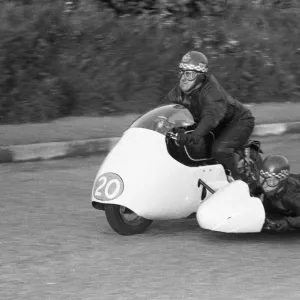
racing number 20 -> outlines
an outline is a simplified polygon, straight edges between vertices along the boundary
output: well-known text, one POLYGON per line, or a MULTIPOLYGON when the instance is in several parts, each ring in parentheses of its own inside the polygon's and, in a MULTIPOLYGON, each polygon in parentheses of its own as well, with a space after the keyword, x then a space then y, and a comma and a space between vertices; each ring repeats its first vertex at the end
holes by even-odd
POLYGON ((105 201, 112 200, 118 197, 123 191, 123 182, 122 180, 117 174, 113 173, 107 173, 103 174, 97 179, 94 191, 94 196, 96 199, 105 201))
POLYGON ((119 193, 121 186, 120 182, 116 179, 112 179, 108 181, 107 177, 103 176, 99 178, 98 182, 99 186, 96 188, 95 192, 95 196, 99 197, 100 198, 104 196, 109 199, 112 199, 119 193), (115 185, 115 187, 111 188, 113 185, 114 183, 115 185))

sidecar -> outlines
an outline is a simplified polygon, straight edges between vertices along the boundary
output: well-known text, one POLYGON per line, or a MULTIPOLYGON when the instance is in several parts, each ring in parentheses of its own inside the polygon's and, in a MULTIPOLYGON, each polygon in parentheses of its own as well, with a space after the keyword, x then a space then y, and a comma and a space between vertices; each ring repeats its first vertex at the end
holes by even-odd
POLYGON ((204 229, 228 233, 254 233, 261 232, 266 218, 265 211, 261 199, 254 197, 250 197, 249 187, 245 182, 238 180, 227 185, 220 189, 199 205, 196 216, 199 226, 204 229))
POLYGON ((209 136, 203 142, 203 150, 193 154, 193 149, 189 149, 189 153, 194 156, 189 158, 184 150, 171 142, 166 143, 166 134, 171 128, 178 127, 193 128, 194 124, 193 118, 189 111, 181 105, 172 104, 159 107, 150 111, 136 120, 125 132, 113 149, 109 152, 99 169, 93 186, 91 199, 93 207, 100 210, 104 210, 110 226, 118 233, 124 235, 130 235, 144 232, 153 220, 161 220, 186 218, 197 212, 198 206, 210 196, 211 192, 198 181, 199 177, 215 191, 229 184, 222 165, 215 162, 213 158, 209 157, 209 136))

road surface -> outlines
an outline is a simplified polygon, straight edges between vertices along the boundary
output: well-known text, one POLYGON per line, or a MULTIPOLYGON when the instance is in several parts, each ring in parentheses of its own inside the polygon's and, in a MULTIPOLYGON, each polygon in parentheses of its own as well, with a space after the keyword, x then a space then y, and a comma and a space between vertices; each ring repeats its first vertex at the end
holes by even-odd
MULTIPOLYGON (((111 230, 103 213, 92 208, 90 201, 92 184, 102 157, 93 157, 26 163, 1 165, 0 240, 1 253, 0 258, 0 299, 56 299, 96 299, 111 300, 128 299, 133 300, 176 299, 247 299, 251 300, 270 299, 300 299, 299 271, 300 253, 300 234, 294 233, 285 235, 269 234, 231 235, 206 231, 200 229, 195 219, 172 221, 154 222, 146 233, 142 235, 127 237, 120 236, 111 230)), ((300 172, 300 165, 298 155, 300 147, 299 136, 294 135, 281 138, 263 138, 265 153, 284 153, 291 161, 294 172, 300 172)))

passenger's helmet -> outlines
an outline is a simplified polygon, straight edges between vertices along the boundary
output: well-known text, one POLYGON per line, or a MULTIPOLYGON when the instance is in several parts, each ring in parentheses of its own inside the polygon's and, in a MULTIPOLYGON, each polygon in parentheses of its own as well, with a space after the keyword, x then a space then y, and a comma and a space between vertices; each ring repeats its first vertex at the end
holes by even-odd
POLYGON ((197 51, 189 51, 191 52, 187 52, 182 58, 179 65, 179 68, 183 70, 193 70, 199 72, 206 73, 208 70, 208 60, 206 56, 202 53, 197 51))
POLYGON ((290 165, 287 158, 281 155, 270 155, 264 159, 261 170, 260 171, 260 175, 268 186, 269 188, 265 188, 265 190, 271 188, 272 189, 272 194, 275 194, 282 190, 283 186, 285 186, 285 184, 289 176, 290 169, 290 165))
POLYGON ((283 156, 279 155, 270 155, 264 159, 260 173, 262 177, 267 178, 273 177, 280 179, 284 179, 288 177, 289 176, 290 166, 287 158, 283 156))

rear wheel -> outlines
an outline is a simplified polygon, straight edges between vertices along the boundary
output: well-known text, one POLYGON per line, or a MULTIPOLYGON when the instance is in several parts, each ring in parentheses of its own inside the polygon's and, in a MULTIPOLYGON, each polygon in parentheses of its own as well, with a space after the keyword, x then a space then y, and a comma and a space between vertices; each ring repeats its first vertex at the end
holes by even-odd
POLYGON ((107 204, 109 205, 105 205, 105 212, 107 220, 112 229, 116 232, 121 235, 131 235, 144 233, 153 221, 144 218, 139 216, 129 209, 123 206, 116 205, 112 204, 107 204))

